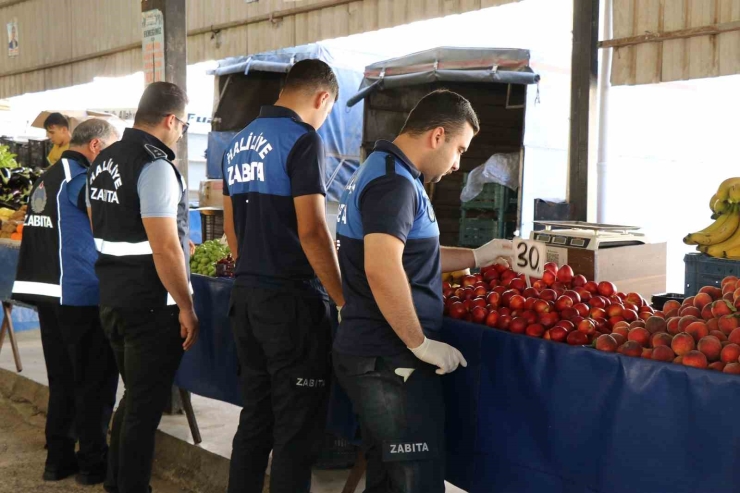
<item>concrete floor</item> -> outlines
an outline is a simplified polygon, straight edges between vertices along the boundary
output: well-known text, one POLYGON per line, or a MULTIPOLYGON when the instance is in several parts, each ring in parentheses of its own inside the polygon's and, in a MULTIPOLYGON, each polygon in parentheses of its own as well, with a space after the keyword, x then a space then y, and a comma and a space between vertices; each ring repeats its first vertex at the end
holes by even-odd
MULTIPOLYGON (((192 402, 201 433, 203 442, 197 446, 219 456, 229 459, 231 454, 231 443, 238 424, 240 408, 227 403, 193 395, 192 402)), ((22 376, 44 385, 48 384, 39 331, 33 330, 17 333, 23 369, 22 376)), ((326 471, 314 470, 312 484, 312 493, 340 493, 349 474, 349 470, 326 471)), ((159 430, 181 441, 194 444, 184 415, 163 416, 159 430)), ((4 345, 0 350, 0 368, 16 371, 9 342, 6 336, 4 345)), ((465 493, 464 491, 448 484, 446 493, 465 493)), ((118 395, 119 400, 123 392, 123 385, 120 381, 118 395)), ((364 490, 364 478, 357 489, 358 493, 364 490)))

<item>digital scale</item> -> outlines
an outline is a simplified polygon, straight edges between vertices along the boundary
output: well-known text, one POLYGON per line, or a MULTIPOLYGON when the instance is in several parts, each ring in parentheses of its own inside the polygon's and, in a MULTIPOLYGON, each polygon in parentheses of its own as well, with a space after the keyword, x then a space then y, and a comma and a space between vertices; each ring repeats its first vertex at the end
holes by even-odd
POLYGON ((530 239, 544 243, 547 247, 547 261, 562 265, 569 264, 576 274, 582 274, 590 280, 601 281, 606 280, 614 282, 622 293, 637 292, 648 300, 654 294, 664 292, 666 287, 666 243, 650 243, 644 234, 639 232, 640 228, 632 226, 592 223, 576 221, 535 221, 535 223, 544 226, 546 230, 530 232, 530 239))
POLYGON ((597 250, 601 248, 609 248, 627 246, 640 245, 648 243, 643 233, 636 232, 641 228, 632 226, 591 223, 576 221, 535 221, 536 224, 545 226, 545 231, 532 231, 529 238, 554 247, 569 248, 576 248, 590 250, 597 250))

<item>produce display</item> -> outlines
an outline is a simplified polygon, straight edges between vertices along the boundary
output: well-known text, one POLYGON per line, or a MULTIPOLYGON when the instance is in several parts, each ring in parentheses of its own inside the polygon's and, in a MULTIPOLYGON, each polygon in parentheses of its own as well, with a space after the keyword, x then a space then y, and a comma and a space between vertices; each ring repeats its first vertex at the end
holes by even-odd
POLYGON ((0 207, 3 207, 15 210, 19 209, 28 202, 29 195, 34 184, 40 175, 30 168, 16 167, 14 168, 0 167, 0 207))
POLYGON ((638 293, 621 293, 613 283, 588 281, 583 275, 575 275, 571 267, 547 263, 543 279, 533 281, 531 287, 527 287, 525 277, 503 266, 497 265, 482 269, 480 273, 459 278, 460 285, 444 282, 445 315, 455 319, 465 320, 497 329, 572 345, 591 345, 601 351, 732 373, 740 374, 740 281, 737 277, 727 277, 722 282, 722 287, 703 287, 696 296, 685 299, 682 304, 674 300, 667 301, 661 311, 655 311, 638 293))
POLYGON ((0 238, 10 239, 19 241, 22 239, 22 235, 27 206, 23 205, 18 211, 2 207, 0 207, 0 238))
POLYGON ((217 277, 217 264, 221 261, 231 257, 231 253, 229 247, 217 240, 210 240, 196 247, 195 252, 190 261, 191 272, 197 274, 213 277, 217 277))
POLYGON ((9 146, 5 145, 0 145, 0 168, 17 168, 19 165, 15 158, 18 156, 10 152, 9 146))
POLYGON ((720 186, 717 192, 710 200, 710 208, 713 214, 714 222, 704 229, 687 235, 684 239, 684 243, 697 246, 697 250, 713 257, 733 259, 740 259, 740 177, 725 180, 720 186))
POLYGON ((235 262, 232 256, 229 254, 228 256, 218 261, 216 267, 216 276, 222 278, 235 278, 235 271, 234 273, 235 266, 235 262))

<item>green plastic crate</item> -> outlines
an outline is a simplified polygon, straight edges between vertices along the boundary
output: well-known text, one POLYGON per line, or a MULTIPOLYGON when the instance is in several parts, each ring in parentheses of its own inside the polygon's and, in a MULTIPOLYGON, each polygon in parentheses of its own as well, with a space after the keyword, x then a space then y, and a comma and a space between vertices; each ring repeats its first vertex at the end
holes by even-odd
MULTIPOLYGON (((462 209, 493 210, 507 210, 509 206, 516 203, 517 197, 509 188, 499 184, 493 183, 488 183, 483 185, 483 190, 471 201, 462 203, 462 209)), ((465 186, 468 177, 467 172, 463 178, 463 187, 465 186)))
POLYGON ((495 238, 502 238, 504 233, 503 229, 505 223, 489 218, 464 218, 460 220, 459 245, 469 247, 478 247, 486 243, 495 238))

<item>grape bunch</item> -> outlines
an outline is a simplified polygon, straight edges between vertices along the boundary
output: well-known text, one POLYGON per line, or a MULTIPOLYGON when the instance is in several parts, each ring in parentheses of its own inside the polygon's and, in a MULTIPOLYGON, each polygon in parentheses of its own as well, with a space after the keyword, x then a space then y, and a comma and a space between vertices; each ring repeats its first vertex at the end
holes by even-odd
POLYGON ((194 254, 191 258, 190 262, 191 272, 197 274, 213 277, 216 277, 216 264, 221 260, 229 256, 231 252, 228 246, 222 244, 217 240, 211 240, 205 242, 197 247, 194 254))

